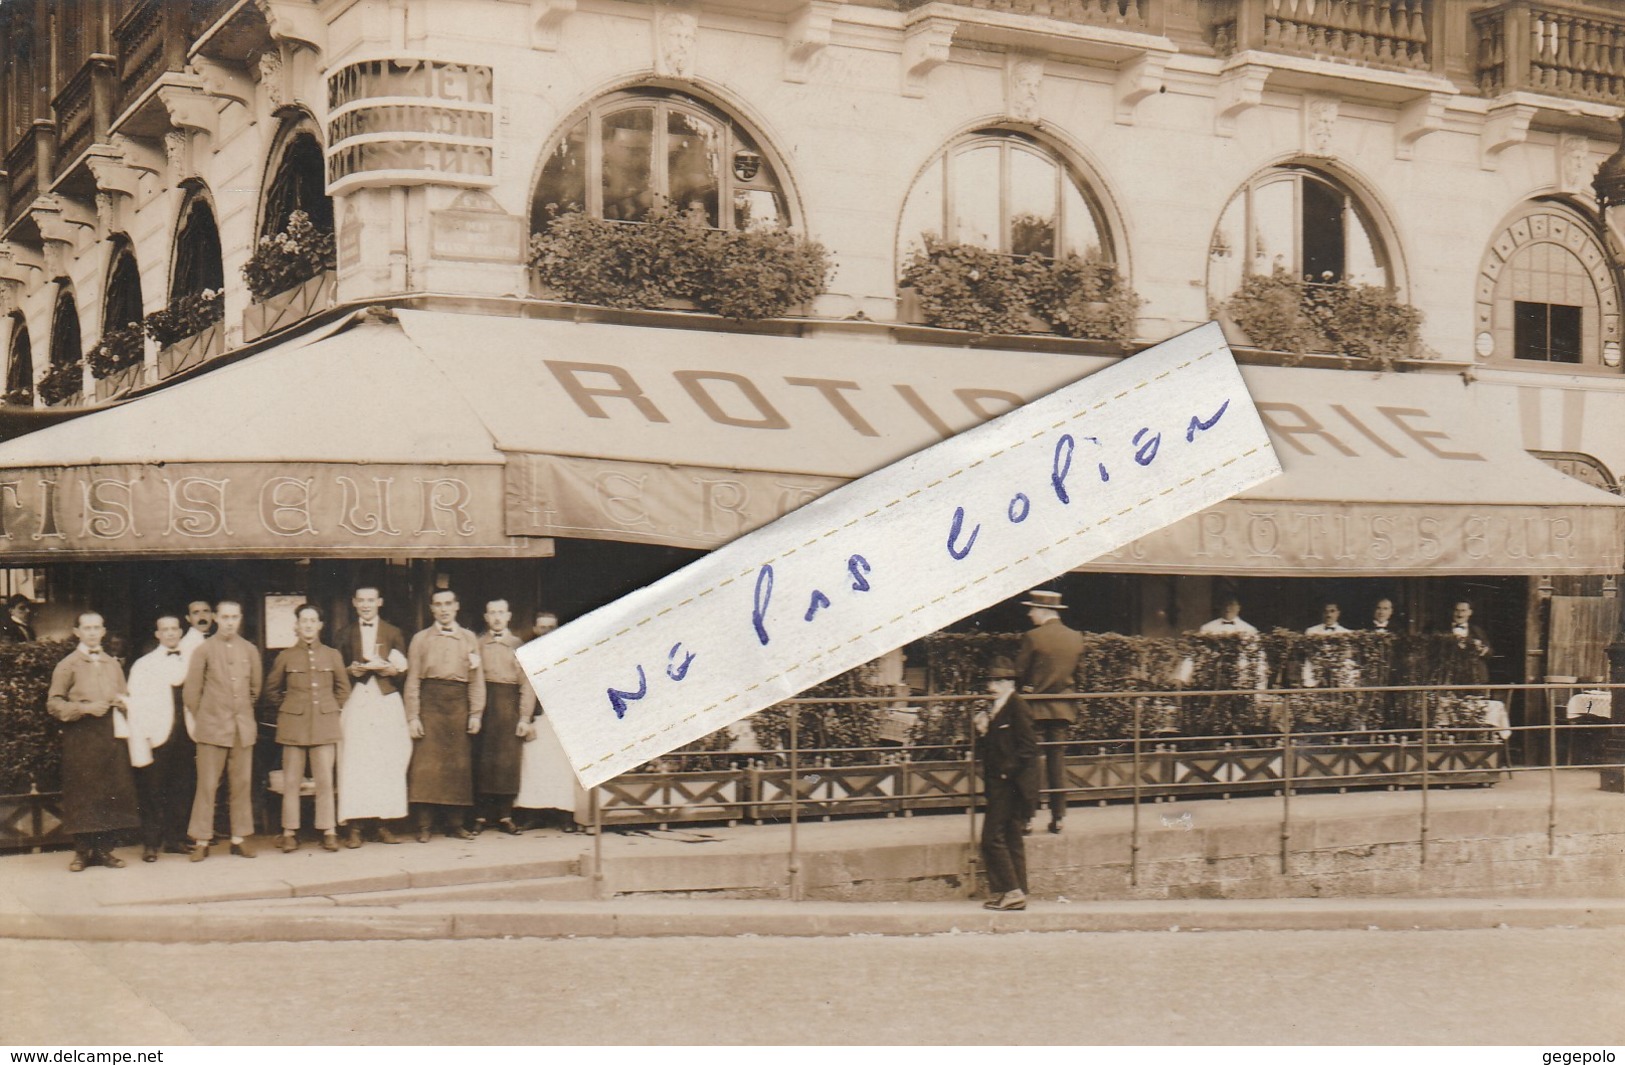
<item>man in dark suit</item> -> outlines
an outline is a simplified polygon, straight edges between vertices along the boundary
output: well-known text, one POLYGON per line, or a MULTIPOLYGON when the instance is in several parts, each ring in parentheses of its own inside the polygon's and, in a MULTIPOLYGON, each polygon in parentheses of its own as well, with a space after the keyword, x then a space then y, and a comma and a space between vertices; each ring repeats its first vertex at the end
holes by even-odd
POLYGON ((1017 671, 1008 659, 997 658, 987 672, 986 689, 994 697, 991 707, 975 716, 987 803, 980 846, 992 896, 983 907, 996 910, 1021 910, 1026 908, 1027 877, 1023 836, 1025 824, 1037 809, 1039 798, 1037 742, 1029 705, 1015 692, 1017 671))
MULTIPOLYGON (((1075 693, 1074 676, 1084 645, 1083 634, 1062 624, 1059 612, 1065 609, 1059 591, 1033 590, 1023 604, 1034 627, 1023 635, 1016 665, 1021 693, 1045 695, 1075 693)), ((1029 704, 1039 739, 1044 743, 1045 787, 1049 792, 1051 818, 1048 831, 1060 833, 1067 808, 1064 742, 1078 716, 1078 703, 1073 700, 1034 700, 1029 704)))
POLYGON ((1458 685, 1480 685, 1488 683, 1488 658, 1492 653, 1487 634, 1482 628, 1471 623, 1473 609, 1469 602, 1462 600, 1454 604, 1450 623, 1440 633, 1454 638, 1454 646, 1443 657, 1438 683, 1458 685))
POLYGON ((0 643, 31 642, 36 638, 30 623, 33 605, 27 597, 21 594, 14 594, 6 602, 8 617, 0 625, 0 643))
POLYGON ((335 645, 353 682, 341 716, 343 738, 337 759, 338 821, 347 828, 343 845, 352 849, 361 847, 365 830, 371 826, 379 843, 400 844, 384 821, 405 817, 408 811, 406 777, 413 750, 400 688, 406 668, 407 642, 399 629, 381 618, 382 596, 376 587, 357 587, 351 599, 357 622, 337 634, 335 645))

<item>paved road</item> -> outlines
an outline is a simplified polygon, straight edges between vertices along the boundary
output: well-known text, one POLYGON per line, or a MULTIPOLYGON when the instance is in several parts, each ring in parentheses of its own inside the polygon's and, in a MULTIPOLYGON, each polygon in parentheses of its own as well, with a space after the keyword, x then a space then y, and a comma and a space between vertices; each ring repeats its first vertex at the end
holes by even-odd
POLYGON ((224 944, 0 942, 0 1044, 357 1043, 1023 1043, 1501 1043, 1567 1046, 1625 1043, 1625 928, 1430 932, 1277 932, 955 935, 916 938, 553 940, 224 944))

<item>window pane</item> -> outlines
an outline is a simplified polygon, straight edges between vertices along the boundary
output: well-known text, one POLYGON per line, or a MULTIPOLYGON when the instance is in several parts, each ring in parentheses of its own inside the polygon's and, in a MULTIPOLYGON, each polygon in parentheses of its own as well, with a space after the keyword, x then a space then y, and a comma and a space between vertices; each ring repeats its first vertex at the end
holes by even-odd
POLYGON ((1551 362, 1576 363, 1581 362, 1582 338, 1582 310, 1580 306, 1562 305, 1549 305, 1549 349, 1551 362))
POLYGON ((997 250, 1001 248, 1001 231, 999 215, 999 170, 1000 150, 997 145, 984 145, 958 154, 954 159, 953 182, 953 239, 997 250))
POLYGON ((1296 275, 1299 269, 1294 240, 1294 188, 1297 182, 1291 177, 1283 177, 1255 187, 1252 193, 1252 211, 1253 243, 1251 273, 1268 275, 1278 267, 1296 275))
POLYGON ((1316 281, 1332 281, 1344 276, 1344 228, 1343 224, 1344 198, 1341 192, 1316 180, 1305 178, 1301 180, 1302 198, 1302 274, 1316 281))
POLYGON ((585 209, 586 185, 585 179, 587 123, 584 119, 569 131, 549 158, 544 168, 533 204, 533 224, 538 227, 545 225, 557 214, 585 209))
POLYGON ((1514 305, 1515 314, 1514 329, 1514 358, 1544 361, 1547 359, 1546 340, 1547 305, 1524 301, 1516 301, 1514 305))
POLYGON ((1054 256, 1057 215, 1056 163, 1028 151, 1013 146, 1010 151, 1010 176, 1009 201, 1011 238, 1009 250, 1012 254, 1054 256))
POLYGON ((1237 290, 1242 282, 1245 250, 1246 195, 1237 195, 1227 206, 1210 243, 1209 256, 1209 295, 1215 299, 1225 299, 1237 290))
POLYGON ((899 237, 899 255, 905 258, 912 249, 921 246, 923 235, 930 234, 941 237, 944 233, 943 198, 944 164, 940 158, 926 168, 917 180, 905 203, 900 222, 899 237))
POLYGON ((780 195, 769 191, 753 189, 737 189, 734 195, 734 228, 741 231, 754 228, 773 228, 789 225, 780 195))
POLYGON ((718 168, 720 161, 721 130, 713 124, 685 112, 673 110, 667 116, 668 182, 672 206, 685 221, 714 227, 718 226, 719 194, 718 168))
POLYGON ((612 220, 637 221, 646 219, 654 203, 653 175, 652 164, 654 111, 650 108, 631 108, 603 117, 601 138, 603 155, 602 185, 604 218, 612 220))
POLYGON ((1352 283, 1386 287, 1390 282, 1388 273, 1376 251, 1377 244, 1360 212, 1351 208, 1346 213, 1346 234, 1347 242, 1344 269, 1344 277, 1352 283))
POLYGON ((1092 209, 1076 183, 1068 177, 1062 184, 1063 208, 1063 235, 1061 251, 1075 253, 1087 259, 1111 259, 1110 254, 1101 235, 1092 209))

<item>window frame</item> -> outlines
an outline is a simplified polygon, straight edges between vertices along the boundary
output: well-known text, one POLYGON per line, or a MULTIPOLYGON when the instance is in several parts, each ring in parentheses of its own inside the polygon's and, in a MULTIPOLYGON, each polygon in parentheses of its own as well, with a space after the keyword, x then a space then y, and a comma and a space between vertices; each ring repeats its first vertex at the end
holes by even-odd
MULTIPOLYGON (((955 178, 955 160, 987 146, 999 148, 998 191, 999 240, 997 254, 1012 256, 1014 218, 1011 212, 1012 190, 1012 155, 1019 150, 1049 163, 1054 171, 1055 223, 1051 254, 1039 256, 1052 260, 1070 254, 1063 247, 1068 222, 1066 189, 1068 181, 1076 189, 1098 237, 1100 259, 1115 266, 1118 262, 1115 236, 1100 196, 1095 191, 1095 182, 1077 168, 1064 153, 1042 140, 1022 130, 988 127, 974 131, 951 142, 927 163, 907 192, 899 218, 899 225, 908 214, 909 201, 917 192, 933 167, 941 166, 941 204, 940 233, 943 240, 955 243, 969 243, 959 231, 955 199, 962 176, 955 178)), ((904 246, 925 234, 900 234, 904 246)), ((1076 253, 1086 256, 1087 248, 1076 253)))
POLYGON ((605 118, 631 110, 652 110, 651 191, 656 205, 670 202, 669 116, 675 111, 720 129, 722 141, 719 152, 717 199, 718 225, 710 228, 734 232, 734 195, 740 191, 769 191, 778 197, 781 207, 780 228, 800 229, 795 204, 785 169, 758 132, 726 110, 687 94, 658 88, 632 88, 604 95, 569 116, 548 141, 531 188, 530 209, 533 232, 546 228, 545 205, 539 204, 540 190, 549 166, 577 127, 584 125, 583 200, 579 210, 590 218, 643 225, 636 219, 604 219, 603 128, 605 118), (746 144, 762 157, 756 178, 742 181, 735 176, 732 163, 735 153, 746 144), (758 180, 768 174, 771 182, 758 180))
POLYGON ((83 363, 85 354, 83 332, 79 318, 79 310, 72 283, 64 279, 57 282, 58 290, 53 298, 48 357, 50 367, 83 363), (66 346, 74 349, 65 357, 59 357, 59 347, 66 346), (74 343, 69 346, 64 343, 70 332, 74 343))
MULTIPOLYGON (((1352 220, 1357 221, 1363 230, 1377 266, 1383 271, 1385 288, 1394 293, 1398 288, 1394 258, 1373 213, 1355 191, 1322 170, 1306 165, 1288 163, 1273 166, 1250 177, 1223 205, 1214 230, 1215 238, 1222 234, 1225 220, 1238 198, 1243 200, 1243 248, 1231 250, 1240 257, 1242 280, 1257 275, 1254 266, 1259 215, 1256 203, 1257 193, 1265 187, 1286 181, 1292 184, 1291 222, 1293 262, 1287 271, 1296 279, 1321 284, 1321 277, 1307 278, 1304 265, 1304 181, 1312 181, 1336 193, 1343 201, 1342 228, 1343 264, 1333 282, 1347 279, 1352 220)), ((1208 259, 1210 295, 1223 300, 1233 293, 1212 293, 1212 265, 1214 241, 1210 239, 1208 259)))

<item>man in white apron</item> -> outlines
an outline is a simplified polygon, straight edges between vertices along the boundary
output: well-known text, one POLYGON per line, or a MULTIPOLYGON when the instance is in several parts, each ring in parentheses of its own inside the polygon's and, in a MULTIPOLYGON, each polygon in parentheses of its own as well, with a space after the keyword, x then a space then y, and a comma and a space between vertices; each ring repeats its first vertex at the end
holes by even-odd
POLYGON ((403 817, 408 813, 406 774, 413 753, 399 681, 406 671, 406 641, 400 630, 381 618, 382 597, 376 587, 357 587, 352 599, 357 622, 337 635, 336 644, 354 684, 341 714, 342 736, 337 759, 338 821, 348 827, 343 844, 350 849, 361 847, 366 826, 373 825, 377 841, 388 844, 401 843, 384 822, 403 817))

